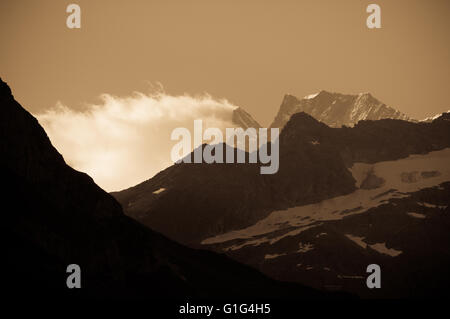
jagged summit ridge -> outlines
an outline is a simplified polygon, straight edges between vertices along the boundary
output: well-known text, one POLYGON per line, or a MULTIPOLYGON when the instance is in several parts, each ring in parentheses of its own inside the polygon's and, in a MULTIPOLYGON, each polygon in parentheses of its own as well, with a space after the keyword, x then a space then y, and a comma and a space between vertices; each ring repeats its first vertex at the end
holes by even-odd
POLYGON ((294 113, 304 112, 309 114, 318 120, 332 127, 353 126, 361 120, 376 120, 388 118, 395 119, 409 120, 408 116, 381 102, 374 97, 368 92, 352 95, 329 92, 324 90, 304 97, 300 99, 293 95, 287 93, 284 97, 278 113, 270 127, 284 127, 294 113))
POLYGON ((449 112, 450 114, 450 108, 448 111, 441 113, 437 114, 433 116, 428 117, 421 120, 418 122, 423 122, 430 123, 439 118, 448 116, 449 112))

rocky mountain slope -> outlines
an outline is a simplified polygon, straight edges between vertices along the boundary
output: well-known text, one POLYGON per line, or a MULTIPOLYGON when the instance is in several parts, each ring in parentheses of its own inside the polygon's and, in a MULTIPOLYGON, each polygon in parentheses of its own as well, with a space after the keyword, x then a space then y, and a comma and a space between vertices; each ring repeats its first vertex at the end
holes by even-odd
POLYGON ((350 169, 357 182, 357 190, 349 194, 310 204, 277 211, 249 227, 216 236, 203 241, 204 245, 218 251, 223 251, 237 260, 257 267, 267 274, 278 279, 301 282, 318 288, 351 291, 365 297, 428 297, 445 295, 450 279, 447 269, 450 265, 450 147, 440 151, 431 152, 427 154, 410 156, 404 159, 367 164, 359 163, 353 165, 350 169), (380 265, 382 272, 382 290, 369 290, 366 286, 366 266, 374 263, 380 265))
POLYGON ((213 298, 226 297, 278 298, 287 297, 318 298, 331 296, 299 285, 277 282, 248 267, 212 252, 189 249, 151 230, 123 214, 120 204, 110 195, 98 187, 88 175, 78 172, 66 165, 63 158, 51 144, 45 132, 34 117, 15 101, 7 84, 0 80, 0 150, 2 154, 0 161, 3 173, 3 211, 2 232, 7 240, 4 244, 3 257, 4 273, 2 287, 10 299, 22 300, 48 298, 84 297, 103 298, 180 298, 205 297, 213 298), (69 290, 66 286, 66 266, 74 263, 80 265, 82 288, 69 290))
POLYGON ((178 164, 168 168, 149 180, 129 189, 113 194, 123 206, 128 215, 178 241, 194 246, 204 239, 225 232, 249 226, 265 217, 272 211, 312 203, 353 192, 356 188, 354 179, 348 168, 357 162, 372 163, 403 158, 413 154, 422 154, 450 146, 450 126, 447 120, 448 114, 430 123, 414 123, 398 120, 362 121, 353 128, 331 128, 304 113, 298 113, 293 116, 280 135, 280 159, 279 171, 273 175, 261 175, 259 171, 260 164, 178 164))
POLYGON ((259 123, 255 120, 253 119, 251 115, 242 108, 240 107, 239 107, 234 110, 233 109, 232 118, 232 123, 236 125, 236 127, 240 127, 244 129, 251 128, 256 128, 256 129, 261 127, 259 123))
POLYGON ((353 127, 331 128, 303 112, 294 114, 280 134, 280 170, 275 175, 260 175, 258 164, 186 164, 174 165, 147 181, 122 192, 113 194, 122 204, 128 215, 180 242, 226 253, 235 259, 258 268, 274 278, 305 283, 324 289, 352 291, 366 297, 407 297, 440 295, 449 282, 446 269, 450 265, 449 226, 448 215, 450 173, 448 169, 450 140, 450 114, 446 113, 429 123, 417 123, 391 119, 361 121, 353 127), (370 291, 365 287, 365 267, 373 262, 382 266, 385 289, 370 291))
POLYGON ((363 93, 356 95, 348 95, 323 91, 318 92, 320 93, 310 95, 300 99, 292 95, 285 95, 279 110, 271 126, 276 127, 283 128, 293 114, 303 112, 308 114, 331 127, 352 126, 362 120, 397 119, 408 120, 407 116, 388 106, 379 101, 369 93, 363 93))
MULTIPOLYGON (((295 140, 296 147, 284 147, 287 135, 280 140, 280 169, 275 175, 260 175, 260 164, 236 164, 198 164, 194 165, 183 163, 174 165, 159 173, 149 180, 129 189, 113 194, 123 206, 126 214, 180 242, 194 246, 207 237, 230 230, 249 225, 264 217, 272 210, 311 202, 351 192, 354 188, 354 180, 335 150, 326 145, 314 145, 308 136, 295 140)), ((323 125, 306 115, 304 121, 306 125, 323 125)))

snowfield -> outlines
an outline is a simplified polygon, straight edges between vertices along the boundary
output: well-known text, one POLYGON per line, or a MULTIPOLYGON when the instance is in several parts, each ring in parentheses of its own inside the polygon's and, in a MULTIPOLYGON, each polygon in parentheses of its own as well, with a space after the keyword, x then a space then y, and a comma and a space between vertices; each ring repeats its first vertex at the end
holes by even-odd
MULTIPOLYGON (((401 160, 379 162, 374 164, 356 163, 349 169, 356 181, 356 185, 358 188, 370 173, 384 180, 383 184, 377 188, 367 189, 358 189, 350 194, 333 198, 309 205, 299 206, 285 210, 275 211, 262 220, 247 228, 229 232, 205 239, 202 244, 207 245, 227 242, 233 240, 241 239, 239 245, 232 246, 227 249, 236 250, 248 245, 256 246, 266 242, 272 244, 284 237, 297 235, 307 229, 318 226, 321 222, 342 219, 347 216, 363 213, 369 209, 380 205, 394 198, 410 197, 409 193, 436 186, 444 182, 450 181, 450 148, 421 155, 412 155, 401 160), (275 231, 283 233, 275 237, 268 236, 275 231)), ((382 243, 369 246, 378 252, 392 256, 396 256, 402 252, 387 248, 382 243)), ((417 214, 410 213, 412 218, 423 218, 417 214)), ((358 239, 358 244, 362 245, 364 239, 358 239)), ((430 204, 421 203, 425 206, 430 204)))

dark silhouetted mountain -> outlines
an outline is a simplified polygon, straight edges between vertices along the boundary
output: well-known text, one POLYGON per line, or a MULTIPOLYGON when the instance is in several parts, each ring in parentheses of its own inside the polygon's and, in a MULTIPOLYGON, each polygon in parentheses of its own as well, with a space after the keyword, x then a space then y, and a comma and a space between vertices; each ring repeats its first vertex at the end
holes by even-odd
MULTIPOLYGON (((280 167, 278 173, 271 175, 260 175, 260 164, 239 164, 235 163, 211 164, 191 164, 183 163, 174 165, 157 174, 151 179, 129 189, 113 194, 121 203, 128 215, 180 242, 195 246, 204 238, 233 229, 240 228, 251 224, 264 217, 271 211, 278 208, 299 205, 351 192, 354 188, 354 180, 335 150, 311 144, 309 137, 296 139, 294 147, 281 147, 280 152, 280 167), (158 192, 161 188, 165 191, 158 192)), ((321 126, 322 124, 310 118, 311 124, 321 126)), ((283 136, 281 142, 282 146, 284 142, 283 136)))
POLYGON ((280 109, 273 122, 270 127, 279 127, 281 130, 289 120, 292 115, 300 112, 304 112, 309 114, 315 118, 331 127, 352 126, 362 120, 376 120, 389 118, 396 119, 408 120, 407 116, 377 100, 369 93, 363 93, 356 95, 347 95, 336 93, 332 93, 325 91, 320 91, 319 93, 307 96, 301 99, 289 94, 284 96, 280 109))
MULTIPOLYGON (((306 136, 335 150, 345 162, 348 167, 356 162, 371 163, 381 161, 398 159, 406 157, 411 154, 423 154, 450 146, 450 125, 446 119, 450 113, 445 113, 431 123, 415 123, 407 121, 390 119, 361 121, 353 127, 329 128, 324 125, 315 127, 303 125, 306 117, 313 120, 304 113, 298 113, 293 115, 291 119, 286 125, 282 133, 284 139, 293 141, 306 136)), ((289 143, 284 147, 289 147, 289 143)))
POLYGON ((7 84, 0 80, 0 94, 1 166, 3 174, 2 232, 7 240, 4 244, 3 261, 4 267, 2 287, 8 298, 24 298, 72 297, 119 298, 152 297, 158 298, 171 297, 185 298, 192 297, 262 297, 269 298, 286 296, 312 298, 330 296, 298 285, 277 282, 248 267, 213 252, 189 249, 162 236, 123 214, 120 204, 110 195, 97 186, 90 177, 67 166, 63 158, 51 144, 45 132, 36 119, 15 101, 7 84), (81 268, 82 288, 69 290, 66 286, 66 267, 70 264, 78 264, 81 268))
POLYGON ((247 227, 266 217, 271 211, 313 203, 355 191, 355 181, 348 168, 357 162, 369 163, 404 158, 411 154, 422 154, 450 146, 450 124, 441 118, 429 123, 413 123, 405 121, 388 119, 375 121, 360 121, 355 127, 331 128, 303 112, 293 115, 280 134, 280 164, 278 173, 271 175, 261 175, 259 170, 260 164, 177 164, 161 172, 151 179, 129 189, 113 194, 122 204, 126 213, 146 225, 182 243, 195 246, 205 239, 219 234, 247 227))

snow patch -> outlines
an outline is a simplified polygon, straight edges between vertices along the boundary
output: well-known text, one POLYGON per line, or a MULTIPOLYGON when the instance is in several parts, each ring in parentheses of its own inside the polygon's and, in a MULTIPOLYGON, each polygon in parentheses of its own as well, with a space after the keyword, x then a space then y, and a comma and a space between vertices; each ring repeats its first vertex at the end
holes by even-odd
POLYGON ((426 217, 426 215, 418 213, 410 212, 407 213, 407 214, 412 217, 421 219, 425 219, 426 217))
POLYGON ((266 254, 264 258, 267 259, 273 259, 287 254, 284 253, 282 254, 266 254))
POLYGON ((360 163, 356 163, 349 169, 356 181, 356 185, 358 188, 370 172, 379 177, 382 177, 385 181, 383 188, 387 190, 391 189, 395 189, 401 192, 414 192, 424 188, 435 186, 450 180, 450 167, 448 164, 450 157, 450 148, 433 152, 423 155, 412 155, 404 159, 393 161, 378 162, 374 164, 360 163), (429 176, 430 169, 436 171, 436 174, 429 176))
MULTIPOLYGON (((238 245, 233 245, 230 247, 224 249, 224 251, 235 250, 237 250, 249 245, 255 246, 259 246, 259 245, 268 241, 268 239, 266 238, 259 238, 261 239, 250 240, 238 245)), ((204 242, 201 243, 204 244, 204 242)))
POLYGON ((388 248, 386 247, 386 243, 377 243, 369 245, 364 241, 365 237, 360 237, 349 234, 344 235, 361 247, 365 249, 368 247, 380 253, 388 255, 392 257, 396 257, 402 253, 402 251, 396 250, 392 248, 388 248))
POLYGON ((153 194, 158 194, 166 190, 165 188, 159 188, 159 189, 153 192, 153 194))
POLYGON ((364 241, 365 238, 364 237, 360 237, 349 234, 346 234, 345 236, 352 241, 361 247, 365 249, 367 248, 367 244, 364 241))
POLYGON ((403 252, 392 248, 388 248, 386 247, 386 243, 375 243, 377 244, 370 245, 368 246, 372 249, 382 254, 388 255, 392 257, 395 257, 401 254, 403 252))
POLYGON ((304 244, 300 242, 299 245, 299 249, 296 251, 299 253, 304 253, 309 251, 313 249, 313 245, 309 243, 305 244, 304 244))
POLYGON ((437 205, 424 202, 418 202, 417 204, 424 207, 431 208, 445 209, 449 206, 443 205, 437 205))
POLYGON ((319 93, 320 92, 313 94, 305 96, 304 99, 312 99, 316 97, 319 93))

